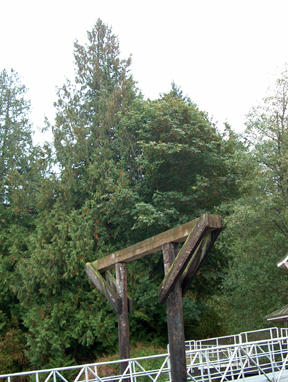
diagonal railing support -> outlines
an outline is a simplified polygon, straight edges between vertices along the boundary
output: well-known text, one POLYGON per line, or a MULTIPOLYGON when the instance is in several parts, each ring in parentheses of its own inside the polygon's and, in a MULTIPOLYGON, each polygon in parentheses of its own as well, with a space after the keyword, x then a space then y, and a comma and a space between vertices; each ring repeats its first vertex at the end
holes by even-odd
MULTIPOLYGON (((248 353, 244 350, 242 346, 241 345, 240 350, 241 352, 245 354, 252 364, 254 364, 259 371, 266 377, 269 382, 273 382, 261 367, 255 361, 251 356, 251 353, 250 352, 248 353)), ((253 346, 251 346, 251 349, 253 349, 253 346)))

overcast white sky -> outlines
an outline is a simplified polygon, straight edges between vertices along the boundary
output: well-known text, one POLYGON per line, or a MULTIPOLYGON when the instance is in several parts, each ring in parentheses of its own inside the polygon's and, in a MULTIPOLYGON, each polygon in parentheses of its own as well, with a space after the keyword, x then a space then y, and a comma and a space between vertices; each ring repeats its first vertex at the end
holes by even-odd
POLYGON ((33 109, 33 120, 35 128, 43 126, 44 115, 53 118, 53 102, 56 98, 56 87, 62 85, 66 78, 73 78, 73 42, 77 39, 84 42, 86 37, 86 31, 91 29, 98 17, 111 26, 113 31, 119 38, 123 59, 132 54, 132 73, 145 97, 152 99, 169 90, 172 80, 181 87, 184 93, 195 102, 221 125, 224 121, 228 121, 236 131, 244 130, 245 114, 264 97, 267 88, 288 61, 288 0, 145 0, 5 0, 0 0, 0 70, 13 67, 20 75, 24 84, 28 87, 33 109))

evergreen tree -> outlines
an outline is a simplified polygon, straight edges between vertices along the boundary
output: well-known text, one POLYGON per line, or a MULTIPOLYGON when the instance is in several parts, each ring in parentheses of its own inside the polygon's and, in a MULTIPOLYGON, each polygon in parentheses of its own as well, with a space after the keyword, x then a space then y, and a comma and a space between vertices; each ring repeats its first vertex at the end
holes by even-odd
POLYGON ((230 130, 228 138, 221 135, 206 114, 188 99, 181 96, 181 90, 175 90, 175 84, 171 92, 154 101, 145 101, 141 100, 134 103, 133 108, 121 118, 121 123, 116 136, 116 141, 121 149, 121 158, 132 188, 137 193, 137 200, 132 212, 134 223, 132 227, 134 234, 147 236, 192 219, 207 211, 211 212, 224 200, 231 200, 239 195, 238 188, 236 182, 238 174, 232 160, 237 139, 230 130))
MULTIPOLYGON (((119 44, 111 29, 98 20, 88 37, 87 45, 75 44, 75 79, 66 83, 59 91, 55 105, 57 114, 53 128, 57 176, 50 176, 42 169, 43 178, 39 178, 32 206, 35 213, 34 230, 30 235, 21 259, 16 266, 15 290, 21 303, 21 318, 26 331, 27 355, 33 367, 38 368, 93 361, 104 352, 114 351, 117 340, 116 317, 107 303, 91 285, 85 273, 85 263, 96 259, 198 216, 204 212, 213 212, 223 199, 228 200, 238 197, 237 175, 232 159, 234 155, 233 142, 237 140, 231 132, 227 139, 219 134, 205 112, 201 111, 173 84, 171 92, 154 101, 145 101, 138 93, 129 70, 130 60, 120 60, 119 44)), ((135 301, 135 313, 131 321, 132 341, 142 340, 167 341, 164 308, 158 304, 158 286, 163 276, 161 254, 131 264, 129 268, 129 290, 135 301)), ((191 325, 198 326, 202 314, 208 315, 204 299, 215 292, 217 283, 222 274, 219 270, 225 258, 216 252, 206 269, 199 276, 185 301, 187 316, 191 325), (198 285, 207 285, 206 291, 202 294, 198 285)), ((190 335, 201 335, 200 329, 192 329, 190 335)), ((39 166, 45 155, 50 155, 49 150, 39 158, 39 166)))
POLYGON ((56 106, 56 122, 53 128, 55 152, 60 172, 59 181, 48 183, 51 201, 38 217, 36 230, 32 236, 29 248, 29 256, 19 263, 18 270, 22 287, 19 283, 18 295, 24 308, 24 324, 28 329, 27 338, 29 359, 35 367, 58 366, 72 362, 86 362, 113 348, 117 342, 116 317, 107 313, 111 310, 90 284, 85 273, 85 262, 93 260, 103 252, 109 251, 119 243, 120 231, 125 231, 125 226, 121 222, 121 217, 116 218, 132 201, 122 196, 125 179, 119 159, 119 150, 115 141, 115 134, 119 125, 119 112, 124 113, 136 97, 135 85, 129 73, 130 60, 120 60, 118 40, 107 26, 98 20, 92 31, 88 33, 88 45, 75 44, 75 52, 76 74, 74 82, 69 82, 59 90, 56 106), (117 203, 112 200, 114 194, 118 192, 117 203))
MULTIPOLYGON (((171 92, 154 101, 141 101, 121 119, 121 128, 118 132, 123 158, 135 197, 135 202, 130 211, 130 217, 126 224, 130 232, 129 245, 193 219, 206 212, 213 213, 223 200, 230 201, 240 196, 237 185, 238 171, 233 162, 238 139, 227 126, 227 137, 221 135, 210 121, 207 114, 201 111, 173 85, 171 92)), ((131 265, 131 273, 138 288, 135 292, 135 314, 132 327, 137 328, 138 335, 148 335, 139 329, 143 324, 149 325, 149 332, 154 338, 161 337, 166 340, 166 326, 165 313, 158 304, 157 291, 163 276, 162 255, 158 254, 152 259, 144 259, 131 265), (136 281, 141 274, 141 281, 136 281)), ((215 335, 218 329, 214 325, 213 308, 207 305, 208 296, 217 293, 227 256, 214 250, 207 260, 205 267, 197 276, 184 301, 187 335, 196 336, 215 335), (207 329, 200 322, 205 319, 207 329)))
POLYGON ((227 228, 222 237, 226 242, 226 250, 231 256, 230 266, 224 281, 222 304, 217 301, 217 305, 222 309, 221 315, 227 327, 227 331, 251 330, 267 326, 266 315, 276 309, 287 303, 285 291, 287 287, 288 279, 286 273, 276 267, 277 262, 287 254, 287 211, 287 183, 288 117, 287 112, 288 90, 288 73, 285 69, 270 97, 265 98, 263 104, 252 110, 248 118, 245 138, 248 145, 246 153, 238 156, 238 166, 244 169, 245 173, 239 185, 242 195, 238 202, 230 206, 232 213, 227 220, 227 228))
MULTIPOLYGON (((55 105, 57 111, 56 124, 53 128, 57 160, 62 169, 62 178, 66 177, 66 187, 74 188, 74 192, 78 189, 84 201, 89 191, 95 192, 95 179, 102 180, 110 163, 118 159, 118 150, 114 142, 115 134, 119 124, 119 112, 125 112, 135 97, 135 84, 129 72, 130 60, 120 60, 119 41, 109 28, 99 19, 90 33, 88 31, 88 42, 85 46, 76 42, 74 48, 76 71, 74 83, 69 82, 59 90, 59 99, 55 105), (87 189, 87 181, 81 181, 92 174, 91 186, 87 189), (99 169, 103 163, 104 168, 99 169)), ((78 207, 71 201, 71 207, 78 207)))
POLYGON ((24 366, 27 360, 23 351, 25 342, 19 304, 15 290, 15 267, 20 258, 24 256, 27 250, 29 232, 33 229, 33 220, 34 204, 32 195, 36 185, 34 150, 32 146, 31 127, 29 120, 30 104, 26 97, 26 88, 22 85, 16 72, 12 70, 9 72, 4 69, 0 74, 0 223, 0 335, 0 372, 6 372, 16 370, 24 366))
POLYGON ((9 74, 5 69, 0 74, 0 161, 0 181, 1 199, 2 203, 9 203, 9 197, 6 193, 9 193, 9 181, 8 176, 10 172, 18 169, 21 170, 25 165, 27 154, 32 145, 31 128, 28 117, 30 105, 26 98, 26 88, 21 84, 17 74, 12 69, 9 74))

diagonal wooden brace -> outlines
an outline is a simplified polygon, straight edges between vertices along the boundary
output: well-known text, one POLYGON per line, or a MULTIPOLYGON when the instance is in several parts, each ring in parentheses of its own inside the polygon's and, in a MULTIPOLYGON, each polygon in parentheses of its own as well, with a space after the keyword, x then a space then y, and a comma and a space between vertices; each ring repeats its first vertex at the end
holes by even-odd
POLYGON ((181 278, 184 283, 185 288, 188 281, 192 278, 204 257, 207 252, 207 250, 210 246, 211 239, 209 239, 209 235, 204 236, 209 232, 215 230, 221 231, 222 225, 222 221, 220 217, 213 215, 208 215, 206 214, 201 217, 183 245, 177 256, 164 278, 159 288, 159 299, 160 303, 164 302, 177 281, 181 278))
POLYGON ((221 230, 216 230, 214 231, 209 231, 205 233, 200 243, 191 257, 188 264, 185 269, 181 277, 182 293, 184 295, 188 288, 192 279, 196 272, 199 267, 216 240, 221 230))
POLYGON ((181 282, 182 289, 182 293, 184 294, 188 287, 188 286, 200 265, 204 258, 211 242, 211 232, 207 231, 204 235, 202 239, 196 249, 193 253, 187 265, 180 278, 181 282))
MULTIPOLYGON (((86 273, 92 282, 96 287, 101 294, 107 299, 116 313, 121 314, 121 299, 117 291, 115 278, 110 271, 105 271, 105 277, 94 267, 92 263, 86 263, 86 273)), ((128 310, 129 314, 133 314, 133 302, 130 296, 128 294, 128 310)))
POLYGON ((109 302, 116 313, 120 314, 121 312, 122 302, 121 304, 121 299, 118 293, 117 294, 115 283, 113 287, 113 284, 110 275, 108 277, 109 282, 103 277, 99 271, 95 269, 91 263, 87 263, 85 268, 86 272, 86 273, 92 282, 103 296, 106 297, 109 302))

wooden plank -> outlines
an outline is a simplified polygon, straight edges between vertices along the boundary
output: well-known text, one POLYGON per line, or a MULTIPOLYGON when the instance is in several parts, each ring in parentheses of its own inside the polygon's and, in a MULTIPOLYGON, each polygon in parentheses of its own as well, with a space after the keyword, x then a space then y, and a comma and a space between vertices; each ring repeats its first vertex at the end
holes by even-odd
POLYGON ((196 224, 199 219, 195 219, 187 223, 154 236, 124 249, 108 255, 107 256, 93 262, 92 263, 94 268, 102 272, 113 267, 116 263, 121 262, 130 262, 161 250, 163 244, 170 242, 183 242, 187 237, 196 224))
POLYGON ((199 260, 198 262, 194 262, 194 253, 192 256, 188 264, 181 277, 182 293, 185 294, 189 286, 192 279, 197 271, 197 270, 202 263, 206 257, 206 256, 216 240, 221 231, 221 229, 216 229, 218 230, 209 231, 205 234, 204 234, 203 238, 200 243, 200 244, 195 251, 200 251, 202 252, 198 255, 196 255, 196 260, 199 256, 199 260))
MULTIPOLYGON (((199 221, 202 217, 201 218, 195 219, 187 223, 164 232, 143 241, 124 249, 108 255, 91 263, 94 268, 102 272, 112 268, 116 263, 121 262, 130 262, 161 250, 163 244, 170 242, 181 242, 185 241, 189 234, 195 227, 199 221)), ((207 222, 213 226, 219 224, 219 216, 215 215, 202 215, 206 217, 207 222)))
POLYGON ((202 239, 191 257, 184 271, 181 276, 182 293, 184 294, 188 288, 191 281, 197 271, 197 270, 204 259, 210 247, 210 242, 211 244, 212 239, 211 235, 212 233, 208 231, 204 235, 202 239))
POLYGON ((99 271, 93 268, 92 264, 86 264, 86 273, 92 282, 104 297, 106 297, 109 302, 116 313, 120 313, 121 309, 121 299, 116 290, 116 289, 111 288, 109 284, 105 279, 100 273, 99 271))
MULTIPOLYGON (((118 331, 119 351, 119 355, 120 359, 126 359, 130 358, 130 333, 129 329, 128 306, 127 279, 127 265, 124 263, 119 263, 115 265, 116 271, 116 286, 118 294, 121 299, 121 310, 118 314, 118 331)), ((120 373, 122 374, 125 370, 128 365, 127 361, 120 363, 120 373)))
POLYGON ((105 274, 105 279, 107 283, 113 292, 117 294, 116 281, 115 277, 113 276, 112 272, 108 271, 106 271, 105 274))
MULTIPOLYGON (((118 295, 117 290, 116 284, 116 280, 112 273, 109 270, 105 272, 105 279, 112 291, 116 295, 118 295)), ((127 293, 128 301, 128 310, 129 314, 133 314, 133 301, 131 297, 127 293)))
MULTIPOLYGON (((184 326, 183 315, 182 292, 180 279, 178 280, 168 295, 166 302, 167 324, 168 330, 169 348, 171 368, 171 381, 183 382, 187 380, 185 348, 185 343, 184 326)), ((164 270, 166 274, 175 259, 177 252, 178 243, 168 243, 163 245, 162 249, 163 253, 164 270)))
POLYGON ((190 255, 197 247, 206 228, 205 217, 201 217, 194 229, 190 234, 182 247, 173 263, 164 278, 159 288, 159 298, 160 304, 164 302, 174 285, 180 278, 189 261, 190 255))
POLYGON ((164 278, 159 288, 159 300, 162 304, 167 297, 171 289, 181 276, 189 262, 191 255, 197 248, 201 240, 204 233, 208 231, 221 229, 222 225, 221 217, 215 215, 211 215, 205 214, 198 219, 197 223, 182 247, 175 260, 171 266, 167 274, 164 278))

